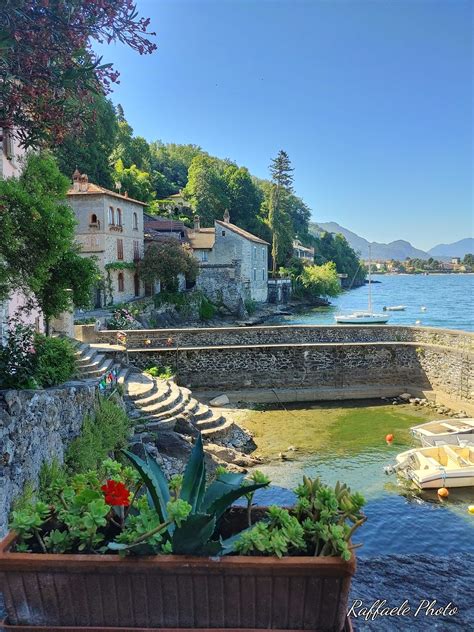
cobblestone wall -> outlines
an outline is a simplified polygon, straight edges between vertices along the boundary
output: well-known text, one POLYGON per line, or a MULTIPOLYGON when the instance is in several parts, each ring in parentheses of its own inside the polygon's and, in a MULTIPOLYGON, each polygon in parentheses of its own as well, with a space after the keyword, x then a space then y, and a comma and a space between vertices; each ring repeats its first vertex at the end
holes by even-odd
POLYGON ((36 483, 42 463, 57 458, 62 463, 65 450, 70 441, 79 434, 85 416, 93 412, 95 397, 95 385, 77 382, 64 385, 60 387, 36 391, 26 390, 22 391, 10 390, 0 391, 0 538, 6 533, 9 513, 12 501, 21 494, 25 483, 29 481, 36 483))

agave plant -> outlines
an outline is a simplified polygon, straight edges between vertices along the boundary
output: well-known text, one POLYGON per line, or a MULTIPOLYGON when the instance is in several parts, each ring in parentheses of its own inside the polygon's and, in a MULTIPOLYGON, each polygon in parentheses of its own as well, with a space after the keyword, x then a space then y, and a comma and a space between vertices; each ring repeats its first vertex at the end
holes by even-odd
POLYGON ((161 551, 184 555, 223 555, 232 551, 235 541, 240 534, 223 541, 217 530, 218 521, 237 499, 252 493, 268 484, 267 480, 256 482, 246 481, 243 475, 219 470, 217 478, 206 487, 206 469, 202 439, 199 434, 182 477, 177 477, 169 484, 159 465, 151 457, 144 460, 127 450, 122 451, 137 471, 147 491, 148 505, 154 510, 156 517, 154 527, 130 542, 118 541, 109 544, 110 549, 125 552, 132 549, 136 550, 156 535, 160 534, 161 551))

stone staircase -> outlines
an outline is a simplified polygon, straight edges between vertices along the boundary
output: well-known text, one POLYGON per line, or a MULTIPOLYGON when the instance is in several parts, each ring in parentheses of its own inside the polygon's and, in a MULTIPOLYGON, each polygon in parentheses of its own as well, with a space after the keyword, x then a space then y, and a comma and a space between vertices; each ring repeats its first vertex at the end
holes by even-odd
POLYGON ((193 424, 196 429, 200 431, 203 439, 215 439, 225 437, 233 429, 233 422, 227 420, 220 414, 193 398, 189 389, 178 386, 174 381, 155 378, 143 373, 136 372, 128 375, 125 381, 125 395, 129 405, 129 415, 136 421, 135 431, 149 431, 170 430, 174 429, 179 420, 184 418, 193 424))
POLYGON ((173 380, 154 378, 148 375, 118 364, 105 354, 87 344, 74 341, 78 372, 81 379, 98 379, 115 367, 118 375, 117 382, 123 386, 129 416, 134 419, 136 432, 147 431, 154 432, 162 430, 173 430, 180 419, 185 419, 201 432, 203 439, 213 440, 227 436, 234 427, 233 423, 192 397, 190 389, 178 386, 173 380))

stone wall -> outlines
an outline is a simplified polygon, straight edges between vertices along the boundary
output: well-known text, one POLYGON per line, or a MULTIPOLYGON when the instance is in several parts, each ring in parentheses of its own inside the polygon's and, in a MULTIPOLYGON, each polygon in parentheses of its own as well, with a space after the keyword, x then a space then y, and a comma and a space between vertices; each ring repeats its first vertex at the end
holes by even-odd
POLYGON ((196 281, 196 287, 202 290, 211 301, 217 304, 222 304, 232 313, 238 315, 242 315, 245 300, 250 297, 250 290, 249 283, 242 280, 241 275, 241 264, 240 260, 235 260, 229 264, 217 264, 201 263, 199 267, 199 274, 196 281))
POLYGON ((66 448, 70 441, 80 433, 84 417, 93 412, 95 399, 95 385, 85 382, 72 382, 59 387, 39 391, 25 390, 21 391, 11 390, 0 391, 0 538, 6 533, 9 513, 12 501, 21 494, 25 483, 30 481, 35 485, 42 464, 56 458, 62 463, 66 448))
MULTIPOLYGON (((367 342, 414 342, 459 348, 468 351, 474 351, 474 334, 461 331, 423 327, 393 326, 376 326, 372 325, 360 326, 320 326, 285 325, 275 326, 209 328, 161 329, 127 331, 128 348, 144 348, 144 340, 151 340, 151 347, 162 347, 171 338, 175 347, 199 347, 237 345, 282 344, 344 343, 367 342)), ((115 344, 117 331, 102 331, 97 334, 97 342, 115 344)))

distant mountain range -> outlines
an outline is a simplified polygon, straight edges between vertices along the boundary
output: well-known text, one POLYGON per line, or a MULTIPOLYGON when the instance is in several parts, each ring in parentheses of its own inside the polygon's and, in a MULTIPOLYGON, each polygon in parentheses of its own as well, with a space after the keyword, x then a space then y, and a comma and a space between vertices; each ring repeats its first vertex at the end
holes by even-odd
POLYGON ((393 259, 402 261, 408 257, 413 258, 427 259, 432 256, 447 260, 451 257, 463 257, 468 253, 474 253, 474 238, 469 238, 463 239, 452 244, 441 244, 434 247, 427 252, 421 250, 414 247, 410 242, 403 240, 398 240, 388 243, 371 242, 353 232, 334 222, 327 222, 323 223, 310 223, 310 232, 315 235, 323 231, 333 233, 342 233, 353 249, 364 259, 369 258, 369 244, 371 247, 371 255, 373 259, 377 259, 384 260, 393 259))

